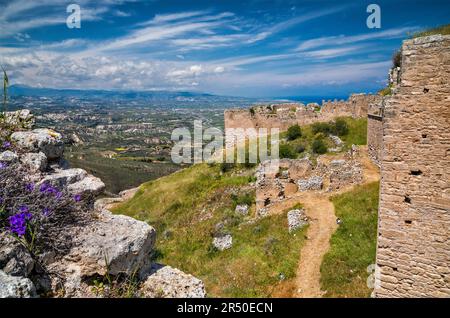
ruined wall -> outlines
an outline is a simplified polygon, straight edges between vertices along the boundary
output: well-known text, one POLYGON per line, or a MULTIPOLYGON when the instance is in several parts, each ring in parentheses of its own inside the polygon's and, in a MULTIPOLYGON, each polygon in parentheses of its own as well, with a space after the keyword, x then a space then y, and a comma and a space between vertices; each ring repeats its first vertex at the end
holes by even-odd
POLYGON ((450 116, 450 36, 431 36, 405 41, 403 45, 402 67, 400 82, 391 98, 385 102, 383 125, 383 146, 381 162, 381 181, 378 232, 376 281, 375 282, 375 297, 450 297, 450 116))
POLYGON ((291 126, 296 124, 305 125, 317 122, 326 122, 342 116, 351 116, 357 118, 367 116, 368 106, 382 97, 376 95, 355 94, 350 96, 347 101, 323 101, 322 106, 319 111, 319 104, 310 104, 306 105, 293 103, 252 107, 252 111, 248 109, 242 109, 226 110, 224 114, 225 124, 225 128, 278 128, 282 131, 286 130, 291 126))
POLYGON ((384 102, 385 98, 382 98, 376 102, 369 105, 368 113, 367 132, 367 136, 368 154, 372 161, 379 166, 380 166, 383 133, 382 124, 384 108, 384 102))

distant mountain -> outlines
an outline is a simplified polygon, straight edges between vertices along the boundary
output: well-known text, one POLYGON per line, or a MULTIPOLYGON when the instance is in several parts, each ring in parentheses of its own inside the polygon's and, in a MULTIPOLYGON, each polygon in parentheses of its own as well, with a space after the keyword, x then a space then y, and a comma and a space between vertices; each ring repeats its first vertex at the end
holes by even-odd
POLYGON ((201 98, 216 97, 214 95, 203 93, 187 92, 165 91, 130 91, 90 90, 68 89, 39 88, 21 85, 12 85, 8 91, 10 96, 23 96, 46 97, 65 97, 88 98, 111 98, 134 99, 139 98, 163 100, 170 99, 184 99, 188 100, 191 98, 201 98))

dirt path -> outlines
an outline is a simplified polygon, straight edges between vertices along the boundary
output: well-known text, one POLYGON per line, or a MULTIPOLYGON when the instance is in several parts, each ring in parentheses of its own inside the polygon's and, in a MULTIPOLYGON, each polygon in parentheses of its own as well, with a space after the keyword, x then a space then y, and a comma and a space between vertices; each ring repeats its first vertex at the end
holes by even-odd
MULTIPOLYGON (((310 218, 310 224, 306 235, 307 239, 300 253, 300 259, 295 280, 295 289, 293 293, 293 297, 301 297, 305 298, 320 297, 325 293, 320 288, 320 268, 323 258, 330 246, 330 239, 337 227, 334 205, 330 200, 331 196, 349 191, 360 184, 355 186, 350 186, 343 188, 338 191, 327 193, 311 191, 309 192, 298 192, 291 197, 281 202, 277 210, 284 211, 298 202, 304 205, 306 215, 310 218)), ((363 184, 374 182, 379 180, 379 172, 378 167, 371 162, 367 155, 366 147, 360 147, 360 153, 358 160, 363 166, 363 184)))
POLYGON ((320 267, 323 257, 328 250, 330 245, 329 241, 332 235, 337 228, 336 219, 334 212, 334 206, 330 201, 328 195, 322 194, 308 193, 302 197, 302 202, 305 208, 306 213, 310 219, 310 224, 307 233, 307 240, 301 251, 300 260, 297 271, 296 280, 297 289, 294 295, 296 297, 321 297, 323 293, 320 289, 320 267))

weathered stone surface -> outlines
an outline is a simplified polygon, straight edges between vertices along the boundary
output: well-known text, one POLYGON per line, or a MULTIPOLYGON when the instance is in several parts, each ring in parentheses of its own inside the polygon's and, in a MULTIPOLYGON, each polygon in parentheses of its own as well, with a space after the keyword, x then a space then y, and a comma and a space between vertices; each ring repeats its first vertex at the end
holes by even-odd
POLYGON ((319 176, 314 176, 307 179, 301 179, 297 181, 297 185, 298 185, 300 191, 315 190, 321 190, 323 186, 323 178, 319 176))
POLYGON ((72 169, 60 170, 59 172, 48 175, 44 178, 42 180, 40 183, 46 183, 62 188, 74 183, 78 182, 82 180, 88 176, 87 172, 85 170, 78 168, 70 168, 72 169))
POLYGON ((158 264, 153 264, 150 272, 141 287, 140 290, 142 296, 150 298, 204 298, 206 295, 205 287, 202 281, 175 268, 158 264))
POLYGON ((20 110, 11 112, 6 112, 3 121, 4 122, 9 125, 17 128, 30 129, 34 126, 35 122, 35 118, 34 117, 28 109, 24 109, 20 110))
POLYGON ((288 212, 287 216, 288 222, 288 227, 289 233, 290 233, 308 224, 308 219, 303 209, 296 209, 288 212))
POLYGON ((230 234, 227 234, 219 236, 213 238, 213 244, 218 250, 222 251, 228 249, 232 247, 232 237, 230 234))
POLYGON ((16 145, 22 148, 31 152, 38 152, 40 151, 44 153, 48 159, 53 159, 60 158, 63 154, 64 149, 64 145, 61 134, 58 133, 50 129, 35 129, 31 131, 24 131, 16 132, 11 135, 11 140, 16 143, 16 145))
POLYGON ((235 209, 235 212, 238 214, 243 215, 245 215, 243 216, 248 215, 249 210, 249 206, 247 204, 243 204, 241 205, 237 205, 235 209))
POLYGON ((34 266, 34 261, 24 246, 11 237, 6 233, 0 233, 0 269, 4 272, 9 275, 16 276, 27 276, 32 270, 34 266))
POLYGON ((399 83, 393 95, 385 101, 382 127, 381 176, 378 231, 377 266, 375 273, 375 297, 450 297, 450 269, 449 265, 450 245, 449 235, 450 221, 450 193, 449 189, 450 171, 450 131, 449 127, 450 109, 449 105, 450 87, 450 36, 439 35, 403 41, 402 51, 402 62, 399 83))
POLYGON ((98 178, 91 175, 89 175, 77 182, 73 183, 68 186, 68 190, 72 193, 75 194, 90 193, 96 195, 102 193, 105 188, 105 184, 98 178))
POLYGON ((21 161, 26 167, 32 171, 36 172, 39 171, 45 171, 45 170, 47 166, 47 158, 43 152, 38 152, 40 153, 27 153, 21 156, 21 161))
POLYGON ((337 136, 333 135, 331 135, 329 136, 332 141, 333 141, 336 146, 341 146, 343 145, 343 141, 337 136))
POLYGON ((8 275, 0 269, 0 298, 25 298, 36 297, 36 293, 34 285, 30 279, 26 278, 8 275))
POLYGON ((0 153, 0 162, 9 163, 13 163, 17 161, 18 161, 18 155, 15 153, 9 150, 0 153))

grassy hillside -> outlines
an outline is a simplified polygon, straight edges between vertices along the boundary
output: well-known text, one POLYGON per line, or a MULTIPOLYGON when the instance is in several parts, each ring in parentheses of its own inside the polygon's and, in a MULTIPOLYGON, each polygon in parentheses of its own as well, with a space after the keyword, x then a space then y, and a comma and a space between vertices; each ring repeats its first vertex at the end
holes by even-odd
POLYGON ((336 216, 340 218, 343 222, 332 236, 330 249, 325 256, 321 266, 321 289, 327 291, 325 297, 369 297, 372 291, 367 286, 367 280, 369 273, 367 273, 367 267, 371 264, 375 263, 377 224, 377 215, 379 192, 379 183, 377 182, 359 187, 352 191, 336 196, 332 199, 335 209, 336 216))
POLYGON ((254 214, 254 190, 247 185, 252 181, 251 170, 245 170, 238 174, 236 170, 222 173, 220 167, 202 164, 190 167, 165 177, 143 184, 133 199, 118 207, 114 212, 128 215, 147 222, 156 228, 158 233, 156 247, 155 260, 181 269, 202 279, 205 283, 210 297, 267 297, 276 292, 294 277, 299 258, 300 250, 304 240, 305 228, 289 235, 286 213, 254 221, 252 217, 237 216, 234 211, 236 204, 243 203, 252 203, 250 214, 254 214), (231 249, 221 252, 216 250, 212 245, 213 235, 219 223, 224 225, 220 232, 233 234, 233 245, 231 249))
POLYGON ((435 34, 449 35, 450 33, 450 24, 448 24, 446 25, 440 26, 413 34, 412 38, 415 38, 424 36, 437 35, 435 34))

